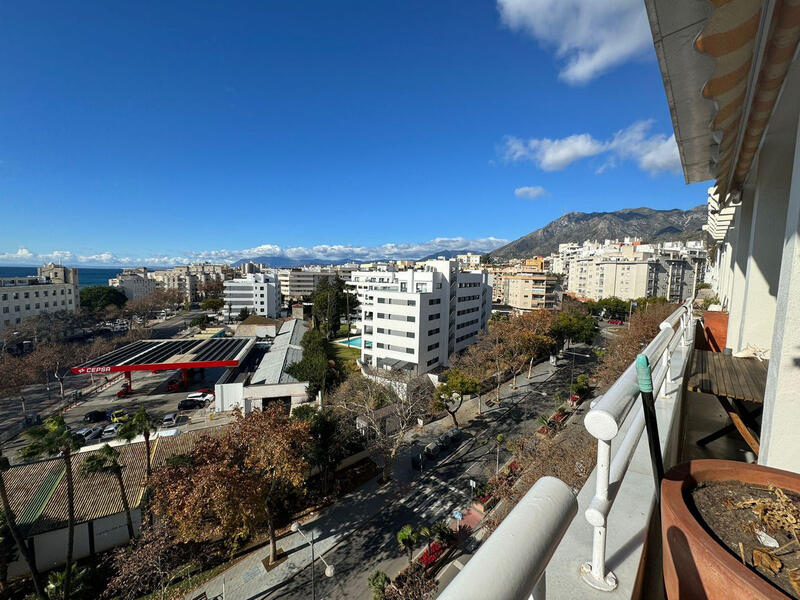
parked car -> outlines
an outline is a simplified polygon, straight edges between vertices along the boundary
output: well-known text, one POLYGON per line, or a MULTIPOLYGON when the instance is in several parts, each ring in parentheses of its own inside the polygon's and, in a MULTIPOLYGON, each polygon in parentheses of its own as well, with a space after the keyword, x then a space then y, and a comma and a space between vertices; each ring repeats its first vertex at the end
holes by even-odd
POLYGON ((205 401, 201 398, 195 398, 191 399, 186 399, 179 402, 177 407, 178 411, 199 409, 205 407, 205 401))
POLYGON ((104 428, 102 427, 97 426, 91 427, 83 428, 75 432, 76 435, 83 437, 85 441, 93 440, 98 438, 102 435, 104 428))
POLYGON ((207 388, 202 388, 193 393, 208 394, 209 394, 213 396, 215 395, 215 391, 211 389, 207 388))
POLYGON ((438 442, 432 442, 425 446, 424 453, 428 458, 434 458, 439 455, 441 451, 441 447, 438 442))
POLYGON ((87 423, 94 423, 101 422, 107 420, 107 413, 99 410, 94 410, 84 414, 83 421, 87 423))
POLYGON ((102 439, 108 439, 113 438, 117 436, 120 428, 122 427, 122 423, 116 422, 106 426, 103 430, 102 435, 102 439))
POLYGON ((204 405, 214 400, 215 396, 214 394, 208 394, 197 392, 187 395, 186 399, 192 401, 200 401, 204 405))
POLYGON ((122 423, 130 419, 130 417, 126 411, 121 409, 116 410, 110 409, 106 414, 107 420, 113 423, 122 423))
POLYGON ((446 445, 449 446, 456 444, 461 438, 461 431, 458 427, 453 427, 446 432, 440 436, 440 439, 446 440, 446 445))
POLYGON ((171 413, 166 415, 165 415, 162 421, 162 427, 169 428, 174 427, 177 423, 178 417, 178 413, 171 413))
POLYGON ((37 413, 29 413, 23 417, 22 423, 24 428, 30 427, 41 424, 42 420, 41 416, 37 413))

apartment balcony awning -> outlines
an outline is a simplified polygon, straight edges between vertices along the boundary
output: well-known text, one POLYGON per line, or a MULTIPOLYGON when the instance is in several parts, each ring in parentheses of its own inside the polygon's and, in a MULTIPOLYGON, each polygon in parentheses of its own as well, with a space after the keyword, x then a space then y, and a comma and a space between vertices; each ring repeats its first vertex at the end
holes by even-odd
POLYGON ((718 196, 723 207, 728 204, 732 194, 739 191, 747 178, 780 94, 789 66, 795 58, 800 37, 800 0, 779 0, 712 2, 675 2, 671 0, 645 0, 686 182, 690 183, 715 179, 718 196))

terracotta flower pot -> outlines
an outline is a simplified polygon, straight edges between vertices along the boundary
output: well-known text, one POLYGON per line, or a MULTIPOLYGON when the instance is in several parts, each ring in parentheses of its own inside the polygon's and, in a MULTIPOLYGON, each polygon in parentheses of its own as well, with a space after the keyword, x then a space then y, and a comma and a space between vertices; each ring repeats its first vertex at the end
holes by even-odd
POLYGON ((683 494, 700 482, 715 481, 733 481, 764 486, 771 484, 800 494, 800 475, 785 471, 746 463, 721 460, 696 460, 676 466, 667 473, 661 485, 662 504, 661 508, 664 581, 669 600, 702 600, 731 599, 743 600, 758 599, 783 600, 788 597, 750 569, 710 535, 690 510, 683 494))

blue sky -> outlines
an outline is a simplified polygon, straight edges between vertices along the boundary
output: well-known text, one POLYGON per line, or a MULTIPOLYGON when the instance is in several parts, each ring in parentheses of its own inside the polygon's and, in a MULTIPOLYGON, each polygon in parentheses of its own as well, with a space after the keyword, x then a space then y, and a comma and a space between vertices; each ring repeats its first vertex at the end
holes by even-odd
POLYGON ((383 2, 206 2, 68 3, 27 1, 6 4, 0 24, 0 198, 0 264, 34 264, 54 257, 73 264, 168 264, 198 259, 229 261, 256 255, 329 258, 419 255, 446 248, 488 249, 532 231, 567 211, 615 210, 623 207, 687 208, 705 201, 704 185, 684 186, 664 94, 641 0, 462 0, 383 2))

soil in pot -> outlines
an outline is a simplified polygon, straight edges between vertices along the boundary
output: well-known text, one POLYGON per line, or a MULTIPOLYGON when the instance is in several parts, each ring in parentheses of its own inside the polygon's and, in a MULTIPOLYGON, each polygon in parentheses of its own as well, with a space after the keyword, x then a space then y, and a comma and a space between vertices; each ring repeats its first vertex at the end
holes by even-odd
POLYGON ((701 483, 686 492, 687 504, 707 531, 741 561, 767 581, 792 598, 800 600, 800 495, 774 486, 762 486, 743 483, 739 481, 714 481, 701 483))

